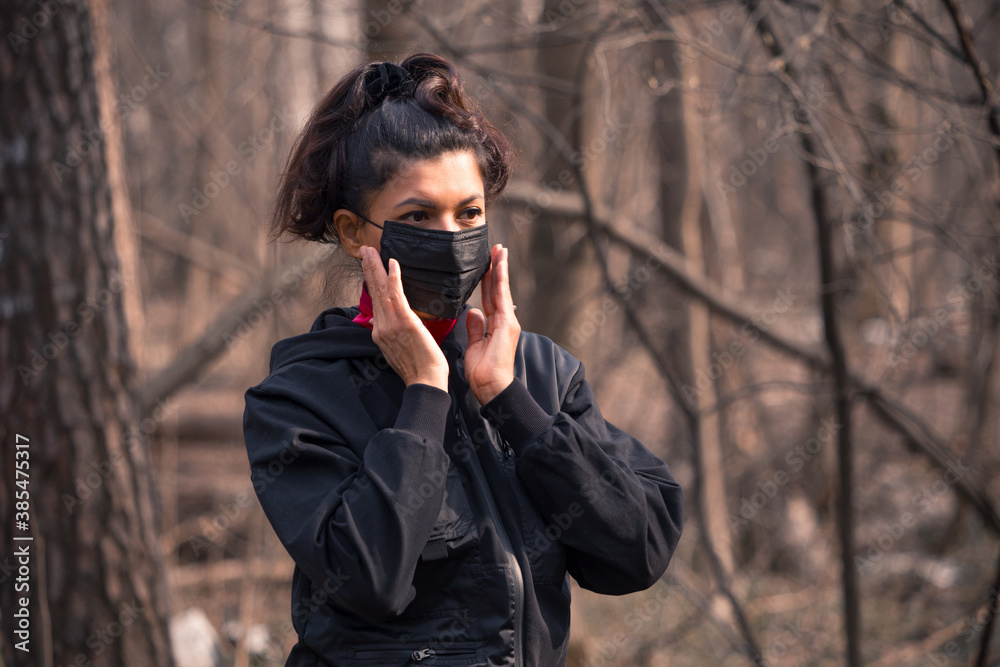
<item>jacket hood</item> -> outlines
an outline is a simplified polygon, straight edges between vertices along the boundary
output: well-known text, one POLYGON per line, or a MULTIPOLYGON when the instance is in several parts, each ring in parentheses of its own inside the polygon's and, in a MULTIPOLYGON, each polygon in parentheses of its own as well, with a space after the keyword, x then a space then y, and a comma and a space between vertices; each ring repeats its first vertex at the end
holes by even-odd
MULTIPOLYGON (((320 313, 308 332, 278 341, 271 349, 270 369, 272 373, 282 367, 304 360, 321 360, 332 361, 354 358, 374 358, 382 353, 373 340, 371 330, 352 321, 360 313, 358 308, 333 307, 320 313)), ((442 344, 443 349, 452 348, 463 349, 467 338, 465 326, 466 313, 469 307, 465 306, 459 315, 454 328, 442 344)))

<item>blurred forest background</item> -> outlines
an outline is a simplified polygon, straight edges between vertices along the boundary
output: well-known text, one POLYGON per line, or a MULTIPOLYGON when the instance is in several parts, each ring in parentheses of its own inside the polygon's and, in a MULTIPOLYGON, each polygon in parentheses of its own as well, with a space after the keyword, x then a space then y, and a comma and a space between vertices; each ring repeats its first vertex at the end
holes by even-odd
POLYGON ((504 198, 488 211, 492 234, 511 249, 513 292, 523 328, 548 335, 584 361, 604 414, 668 461, 689 496, 684 538, 666 577, 649 591, 615 599, 574 588, 571 665, 1000 665, 995 617, 1000 589, 1000 393, 1000 259, 1000 3, 996 0, 694 1, 503 0, 492 2, 309 0, 17 0, 2 4, 0 167, 0 443, 0 597, 3 665, 281 665, 294 640, 289 611, 291 564, 254 498, 241 432, 244 390, 265 377, 272 343, 304 331, 326 306, 356 304, 361 284, 339 253, 301 243, 266 243, 265 225, 277 177, 304 117, 327 89, 354 65, 429 50, 459 64, 474 95, 519 148, 519 166, 504 198), (15 438, 31 442, 32 654, 14 650, 15 438))

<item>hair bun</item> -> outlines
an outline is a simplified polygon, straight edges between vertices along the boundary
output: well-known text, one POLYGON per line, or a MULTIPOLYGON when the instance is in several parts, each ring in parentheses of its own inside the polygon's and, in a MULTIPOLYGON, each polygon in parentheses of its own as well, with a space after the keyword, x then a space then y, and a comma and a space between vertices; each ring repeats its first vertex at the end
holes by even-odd
POLYGON ((407 97, 412 96, 417 84, 411 75, 405 68, 393 63, 383 62, 376 68, 370 71, 365 80, 365 91, 372 106, 378 106, 388 97, 407 97))
POLYGON ((344 209, 365 214, 372 200, 406 160, 434 158, 447 152, 470 151, 474 156, 482 178, 486 203, 491 203, 503 190, 509 177, 513 153, 507 140, 465 93, 461 76, 453 64, 431 53, 417 53, 399 63, 377 62, 360 65, 339 80, 316 106, 289 155, 272 214, 271 231, 274 240, 286 232, 312 241, 339 242, 338 231, 333 221, 337 210, 344 209))

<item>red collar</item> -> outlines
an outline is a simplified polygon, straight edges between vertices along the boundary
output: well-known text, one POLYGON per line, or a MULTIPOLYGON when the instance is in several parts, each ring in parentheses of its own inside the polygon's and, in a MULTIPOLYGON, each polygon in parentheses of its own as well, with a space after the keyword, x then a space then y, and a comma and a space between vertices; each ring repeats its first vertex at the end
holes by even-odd
MULTIPOLYGON (((421 318, 421 321, 431 334, 435 341, 440 345, 454 327, 457 319, 425 319, 421 318)), ((367 285, 363 283, 362 291, 359 303, 359 307, 360 313, 353 320, 353 322, 372 330, 371 321, 373 317, 373 309, 371 297, 367 291, 367 285)))

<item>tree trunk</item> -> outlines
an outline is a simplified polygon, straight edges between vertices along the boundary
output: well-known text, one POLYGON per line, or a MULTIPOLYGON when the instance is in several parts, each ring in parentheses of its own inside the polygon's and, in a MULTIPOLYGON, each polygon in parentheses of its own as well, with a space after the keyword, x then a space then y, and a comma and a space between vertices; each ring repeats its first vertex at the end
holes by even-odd
MULTIPOLYGON (((706 304, 698 300, 689 300, 687 309, 689 327, 687 338, 690 369, 688 398, 699 415, 699 441, 695 444, 701 448, 702 476, 700 488, 703 497, 700 507, 704 512, 710 540, 716 551, 726 577, 733 576, 733 556, 729 528, 726 521, 726 488, 719 413, 711 409, 718 401, 716 375, 713 371, 712 345, 710 312, 706 304)), ((708 273, 702 237, 702 221, 704 213, 703 183, 704 169, 702 161, 705 149, 700 115, 693 96, 685 94, 682 98, 687 182, 680 218, 682 251, 690 266, 702 273, 708 273)), ((681 68, 681 80, 694 87, 698 85, 697 60, 681 68)))
POLYGON ((146 445, 160 411, 141 425, 137 419, 135 367, 130 354, 122 291, 138 289, 135 274, 122 275, 116 249, 114 216, 104 137, 111 129, 101 116, 95 66, 97 49, 107 46, 94 39, 94 20, 86 1, 38 4, 23 0, 0 5, 0 26, 9 43, 0 50, 0 93, 6 108, 0 128, 4 159, 0 193, 0 312, 0 353, 5 372, 0 382, 0 451, 0 523, 5 554, 0 579, 25 576, 18 591, 10 581, 0 587, 4 665, 172 665, 166 622, 166 587, 155 537, 155 509, 146 445), (15 647, 25 636, 14 632, 27 624, 27 653, 15 647), (28 462, 15 478, 15 460, 28 462), (25 599, 27 623, 17 618, 25 599), (27 508, 28 517, 14 514, 27 508))
MULTIPOLYGON (((587 307, 580 308, 579 297, 593 293, 602 283, 581 219, 547 214, 535 220, 532 230, 529 261, 535 282, 535 290, 524 319, 530 329, 547 336, 564 345, 569 344, 576 324, 586 320, 587 307)), ((593 185, 600 184, 604 151, 587 151, 592 131, 601 131, 600 123, 612 120, 588 118, 598 113, 592 109, 600 107, 597 99, 584 100, 593 93, 587 85, 588 76, 580 76, 581 63, 588 54, 586 40, 569 40, 558 30, 541 30, 537 49, 536 68, 538 73, 576 87, 575 95, 547 91, 544 100, 544 117, 560 131, 579 154, 579 166, 597 200, 604 190, 593 185)), ((580 191, 585 185, 578 183, 575 168, 546 140, 547 153, 540 155, 539 179, 549 191, 580 191)), ((597 4, 589 0, 569 6, 559 0, 545 0, 541 14, 541 23, 555 26, 573 19, 577 28, 584 31, 592 29, 597 4)), ((574 345, 573 352, 583 358, 587 357, 585 350, 574 345)))

